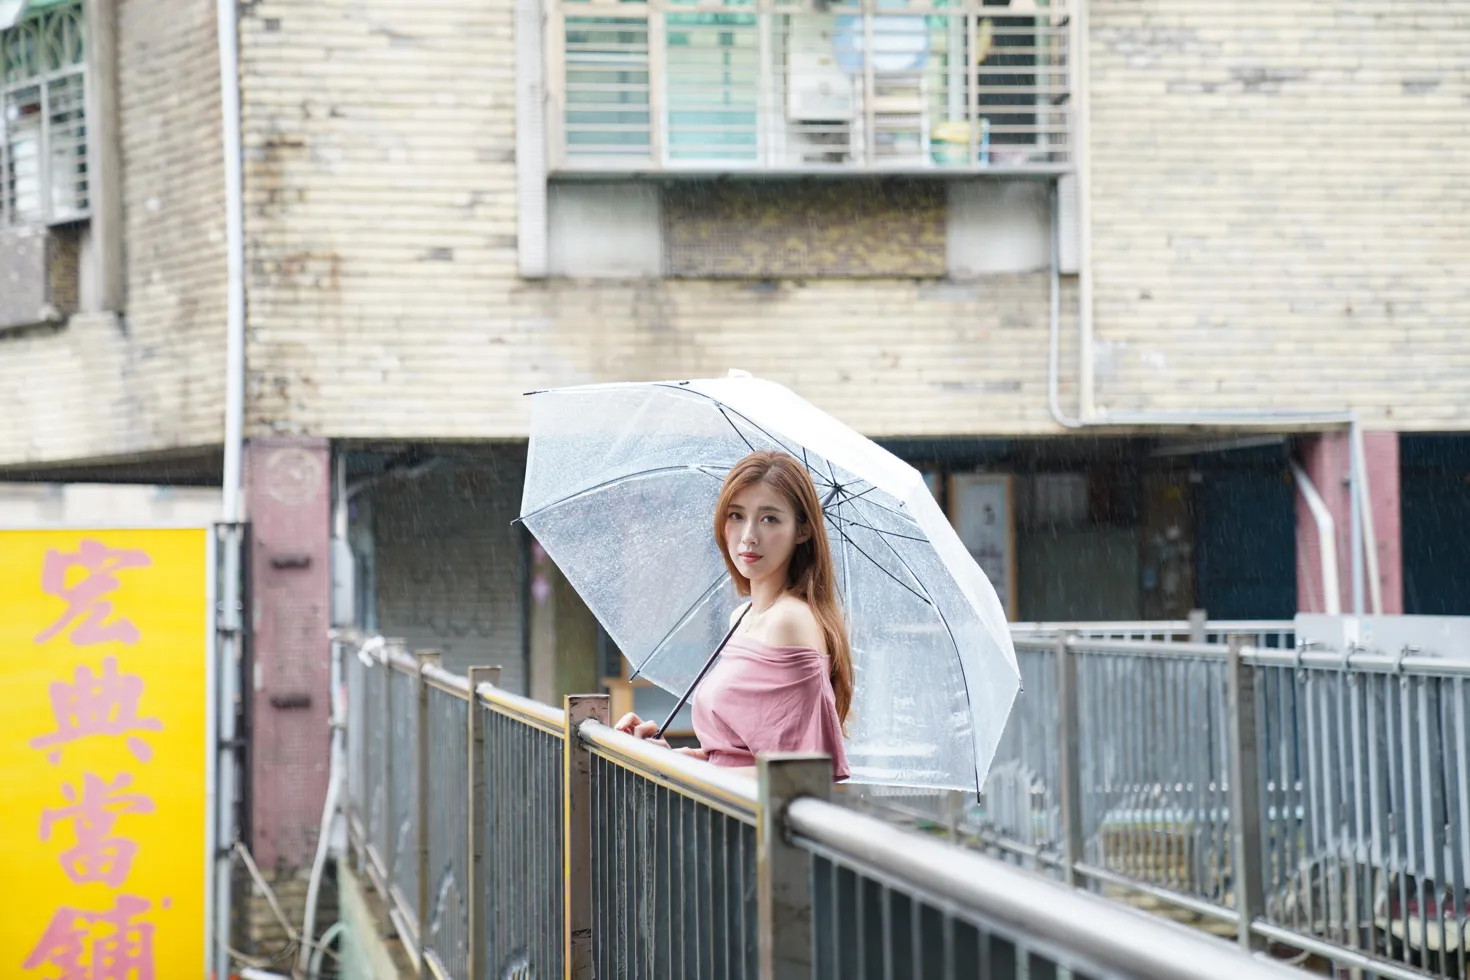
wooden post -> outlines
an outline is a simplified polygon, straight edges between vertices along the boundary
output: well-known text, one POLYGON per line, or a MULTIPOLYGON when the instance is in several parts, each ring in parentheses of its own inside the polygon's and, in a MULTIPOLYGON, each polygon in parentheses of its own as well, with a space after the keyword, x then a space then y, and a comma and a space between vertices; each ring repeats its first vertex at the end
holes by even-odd
POLYGON ((567 980, 592 980, 594 969, 592 958, 593 907, 592 900, 592 850, 591 753, 583 746, 578 733, 579 726, 590 718, 606 726, 610 722, 608 697, 604 695, 571 695, 564 698, 565 713, 563 790, 564 796, 564 955, 567 980))
POLYGON ((759 976, 768 980, 809 980, 813 971, 813 902, 810 853, 789 844, 785 831, 785 812, 789 803, 801 796, 830 800, 833 778, 832 761, 828 755, 802 753, 762 753, 757 760, 758 796, 757 831, 757 859, 759 976))

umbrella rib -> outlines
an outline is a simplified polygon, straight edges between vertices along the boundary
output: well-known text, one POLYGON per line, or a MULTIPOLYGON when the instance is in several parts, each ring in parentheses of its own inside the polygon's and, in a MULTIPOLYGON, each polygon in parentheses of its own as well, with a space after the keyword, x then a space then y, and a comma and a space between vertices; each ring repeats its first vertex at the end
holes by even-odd
POLYGON ((523 516, 519 520, 524 523, 555 507, 632 479, 664 473, 693 471, 702 473, 714 479, 723 480, 724 473, 717 475, 709 470, 715 469, 707 464, 685 464, 646 469, 616 477, 550 502, 523 516))
POLYGON ((863 528, 872 531, 877 534, 891 536, 897 538, 924 543, 929 540, 926 538, 903 534, 876 527, 844 517, 840 519, 848 525, 863 528))
POLYGON ((750 452, 755 452, 755 448, 744 434, 729 416, 724 405, 715 401, 716 408, 732 429, 747 447, 750 452))
POLYGON ((750 418, 708 394, 688 388, 667 384, 662 384, 658 386, 669 388, 703 398, 714 404, 722 413, 729 412, 739 417, 757 431, 775 443, 792 456, 797 455, 797 451, 793 450, 782 439, 778 438, 762 426, 754 422, 750 418))
POLYGON ((690 621, 694 614, 705 600, 729 580, 729 571, 723 571, 720 575, 690 606, 686 612, 651 649, 630 675, 629 680, 636 679, 648 662, 653 658, 675 633, 690 621))
POLYGON ((873 499, 859 499, 878 487, 871 487, 870 489, 859 494, 850 495, 844 502, 850 501, 859 502, 879 509, 902 519, 911 524, 918 523, 912 515, 906 512, 894 509, 873 499))
POLYGON ((929 604, 933 604, 931 599, 921 592, 917 591, 895 575, 870 555, 848 535, 841 525, 841 519, 828 514, 823 515, 833 522, 840 537, 873 564, 877 568, 916 597, 929 604))
MULTIPOLYGON (((970 693, 970 683, 963 656, 956 638, 940 606, 928 594, 928 590, 903 555, 884 538, 879 538, 888 548, 924 591, 926 599, 934 609, 951 642, 960 668, 964 685, 967 708, 973 723, 974 713, 973 704, 970 693)), ((979 778, 978 755, 975 751, 972 738, 971 750, 977 794, 982 791, 979 778)))

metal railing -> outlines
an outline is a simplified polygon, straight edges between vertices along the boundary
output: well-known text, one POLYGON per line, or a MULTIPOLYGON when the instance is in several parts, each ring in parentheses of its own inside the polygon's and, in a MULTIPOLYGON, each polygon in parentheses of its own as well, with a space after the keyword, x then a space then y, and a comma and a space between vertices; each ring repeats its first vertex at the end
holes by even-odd
POLYGON ((875 799, 882 808, 944 824, 993 855, 1093 888, 1167 902, 1251 946, 1276 942, 1370 976, 1466 978, 1470 889, 1470 660, 1257 648, 1235 639, 1230 645, 1061 638, 1016 640, 1025 688, 999 747, 984 793, 971 805, 930 795, 875 799))
POLYGON ((657 0, 608 6, 577 0, 554 0, 543 27, 548 162, 553 173, 804 173, 1065 172, 1073 166, 1070 59, 1080 27, 1067 0, 1015 0, 1007 6, 968 0, 940 3, 927 0, 778 0, 750 3, 743 0, 657 0))
POLYGON ((1291 620, 1209 620, 1201 610, 1183 620, 1043 622, 1017 622, 1009 625, 1013 637, 1035 640, 1053 638, 1066 632, 1083 639, 1213 643, 1224 644, 1230 636, 1247 637, 1252 647, 1282 649, 1295 647, 1295 623, 1291 620))
POLYGON ((384 901, 382 928, 396 930, 423 977, 463 980, 565 976, 642 978, 953 977, 982 975, 1002 980, 1056 976, 1264 980, 1294 975, 1225 944, 832 803, 830 760, 819 756, 762 756, 755 781, 612 731, 606 696, 577 696, 558 710, 498 689, 495 668, 473 668, 465 678, 441 670, 434 654, 407 655, 398 641, 378 642, 347 652, 347 805, 353 857, 384 901))

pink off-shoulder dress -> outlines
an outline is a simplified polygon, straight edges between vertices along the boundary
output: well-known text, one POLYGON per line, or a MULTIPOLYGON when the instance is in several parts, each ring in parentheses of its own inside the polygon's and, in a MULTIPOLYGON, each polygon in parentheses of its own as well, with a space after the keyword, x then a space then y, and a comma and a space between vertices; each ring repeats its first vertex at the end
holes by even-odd
POLYGON ((754 767, 756 753, 771 751, 820 752, 831 756, 835 781, 846 779, 850 775, 833 691, 825 659, 818 651, 803 647, 775 646, 744 637, 731 637, 717 662, 692 698, 692 723, 701 747, 712 764, 729 767, 754 767))

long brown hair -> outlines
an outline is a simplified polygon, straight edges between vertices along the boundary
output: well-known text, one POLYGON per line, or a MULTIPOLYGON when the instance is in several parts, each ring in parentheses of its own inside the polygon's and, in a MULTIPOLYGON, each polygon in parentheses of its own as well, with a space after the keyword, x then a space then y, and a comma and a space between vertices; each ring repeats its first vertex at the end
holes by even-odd
POLYGON ((830 675, 839 719, 845 722, 852 702, 853 680, 850 645, 836 590, 834 569, 818 493, 805 467, 793 457, 783 452, 755 451, 731 467, 722 487, 715 512, 715 539, 740 596, 750 596, 749 582, 738 570, 727 550, 725 538, 725 519, 735 495, 754 484, 763 483, 782 493, 795 514, 798 525, 809 532, 807 541, 797 544, 789 563, 786 591, 804 601, 812 610, 825 639, 830 660, 830 675))

